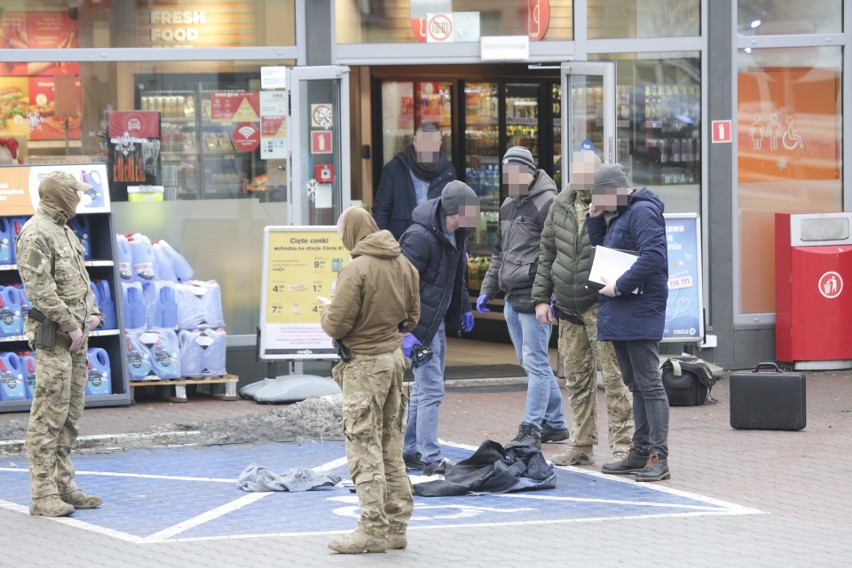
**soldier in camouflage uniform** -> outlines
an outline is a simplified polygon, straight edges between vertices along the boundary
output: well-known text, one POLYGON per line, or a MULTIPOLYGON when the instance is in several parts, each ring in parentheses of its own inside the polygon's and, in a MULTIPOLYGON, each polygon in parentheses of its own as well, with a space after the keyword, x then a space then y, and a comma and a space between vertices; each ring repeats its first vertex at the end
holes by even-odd
POLYGON ((622 380, 612 343, 597 341, 598 292, 585 288, 591 266, 591 247, 585 227, 585 219, 589 208, 596 164, 601 162, 593 152, 575 152, 572 163, 571 185, 559 194, 550 209, 541 238, 539 265, 532 293, 536 306, 537 317, 542 323, 550 321, 552 316, 550 301, 553 296, 559 317, 558 351, 567 379, 567 388, 573 415, 571 448, 550 458, 557 465, 593 464, 593 448, 597 441, 596 394, 597 368, 601 370, 606 395, 609 427, 608 443, 616 460, 627 456, 633 433, 632 396, 622 380))
POLYGON ((328 547, 340 553, 383 552, 387 549, 401 549, 407 546, 406 530, 413 508, 412 490, 403 461, 403 434, 407 399, 402 388, 403 375, 408 363, 401 349, 403 332, 410 332, 418 322, 420 313, 419 278, 417 271, 401 253, 399 245, 388 230, 379 230, 371 215, 362 208, 351 208, 343 212, 338 222, 338 231, 353 260, 339 273, 334 299, 318 298, 325 305, 321 318, 322 328, 335 342, 343 360, 333 370, 333 376, 342 387, 345 446, 351 477, 359 499, 361 514, 356 530, 348 536, 330 541, 328 547))
POLYGON ((71 515, 76 508, 95 508, 103 502, 100 497, 88 495, 76 486, 70 452, 78 434, 77 424, 83 412, 87 370, 87 330, 101 326, 104 317, 95 305, 88 274, 83 261, 83 248, 78 238, 65 223, 74 215, 82 195, 89 187, 66 172, 55 171, 46 175, 38 186, 40 201, 35 215, 24 225, 16 244, 19 274, 33 309, 25 325, 25 335, 35 353, 37 379, 25 443, 30 469, 31 499, 30 514, 54 517, 71 515), (33 318, 40 312, 44 319, 40 322, 33 318))

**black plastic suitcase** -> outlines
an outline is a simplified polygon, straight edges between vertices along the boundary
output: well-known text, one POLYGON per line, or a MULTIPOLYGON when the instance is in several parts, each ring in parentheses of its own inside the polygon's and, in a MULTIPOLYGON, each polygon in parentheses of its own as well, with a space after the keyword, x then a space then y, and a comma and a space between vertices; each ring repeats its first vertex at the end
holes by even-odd
POLYGON ((730 378, 730 426, 739 429, 797 430, 805 429, 806 424, 806 379, 803 373, 782 371, 775 362, 761 362, 750 372, 733 373, 730 378), (761 371, 768 369, 769 373, 761 371))

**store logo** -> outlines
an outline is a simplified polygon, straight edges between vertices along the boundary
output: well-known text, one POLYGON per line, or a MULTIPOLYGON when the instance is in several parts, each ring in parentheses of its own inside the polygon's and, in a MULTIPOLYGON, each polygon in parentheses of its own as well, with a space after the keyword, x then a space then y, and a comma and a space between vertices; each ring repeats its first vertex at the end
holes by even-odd
POLYGON ((838 297, 842 293, 843 287, 843 278, 836 272, 830 271, 823 274, 818 281, 818 289, 821 295, 828 299, 833 299, 838 297))
POLYGON ((140 130, 142 129, 142 125, 140 120, 136 118, 130 118, 127 123, 127 127, 128 131, 135 130, 140 130))
POLYGON ((252 151, 260 145, 260 133, 258 127, 251 123, 238 123, 232 135, 233 143, 234 147, 237 151, 248 152, 252 151))

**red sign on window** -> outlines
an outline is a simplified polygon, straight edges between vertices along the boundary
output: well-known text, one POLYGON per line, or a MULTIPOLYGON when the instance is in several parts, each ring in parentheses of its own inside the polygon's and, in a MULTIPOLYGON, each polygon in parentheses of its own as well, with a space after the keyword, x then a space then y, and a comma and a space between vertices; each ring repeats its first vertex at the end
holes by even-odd
POLYGON ((732 120, 714 120, 712 123, 712 143, 732 143, 732 120))
POLYGON ((332 153, 332 131, 313 131, 311 134, 311 150, 312 154, 328 154, 332 153))

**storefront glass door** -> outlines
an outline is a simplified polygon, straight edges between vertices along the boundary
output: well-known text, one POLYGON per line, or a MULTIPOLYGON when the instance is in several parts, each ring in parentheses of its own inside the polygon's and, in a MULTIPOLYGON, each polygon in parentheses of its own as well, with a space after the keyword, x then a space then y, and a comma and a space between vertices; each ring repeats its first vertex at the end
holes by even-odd
POLYGON ((592 149, 604 162, 615 163, 614 150, 616 146, 615 62, 578 63, 569 62, 562 64, 562 144, 563 184, 570 180, 570 170, 571 152, 583 149, 592 149))
POLYGON ((348 107, 348 68, 339 66, 321 67, 298 67, 290 69, 288 83, 290 90, 290 121, 288 132, 289 160, 289 192, 288 223, 296 225, 333 225, 344 208, 349 207, 351 195, 349 158, 350 154, 349 112, 348 107))

